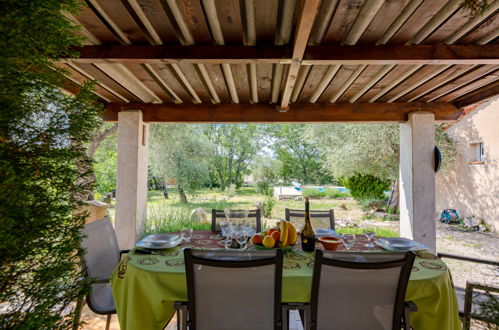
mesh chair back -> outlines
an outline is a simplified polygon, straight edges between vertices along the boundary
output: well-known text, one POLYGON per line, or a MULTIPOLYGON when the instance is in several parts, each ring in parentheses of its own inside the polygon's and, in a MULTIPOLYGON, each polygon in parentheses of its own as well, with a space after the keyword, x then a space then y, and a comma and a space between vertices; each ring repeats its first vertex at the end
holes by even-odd
MULTIPOLYGON (((114 229, 108 217, 84 225, 83 233, 86 237, 83 240, 81 245, 86 251, 83 257, 84 266, 88 277, 100 279, 107 279, 110 275, 120 260, 120 255, 118 243, 114 229)), ((113 313, 115 308, 109 283, 101 283, 97 284, 93 284, 91 292, 87 297, 87 301, 91 309, 97 313, 113 313)))
POLYGON ((281 315, 282 252, 273 250, 265 251, 232 251, 218 250, 214 251, 185 249, 184 253, 185 257, 188 294, 188 306, 190 322, 189 328, 201 330, 214 329, 275 329, 280 327, 281 315))
MULTIPOLYGON (((214 231, 219 231, 221 230, 219 222, 223 220, 226 220, 226 218, 224 210, 222 210, 212 209, 212 226, 211 230, 214 231)), ((261 210, 259 209, 255 209, 253 210, 249 210, 248 217, 248 221, 250 221, 254 219, 256 226, 255 225, 256 232, 261 232, 261 210)))
MULTIPOLYGON (((328 225, 331 229, 335 230, 334 209, 330 209, 328 210, 311 210, 310 215, 312 222, 320 222, 328 225)), ((290 221, 301 224, 304 222, 305 214, 305 210, 301 210, 291 209, 285 208, 285 220, 290 221)))
POLYGON ((311 308, 312 312, 311 319, 315 329, 330 329, 333 325, 335 329, 400 329, 404 308, 404 298, 415 255, 411 252, 403 253, 379 253, 369 252, 361 253, 324 251, 317 251, 316 256, 312 292, 311 308))

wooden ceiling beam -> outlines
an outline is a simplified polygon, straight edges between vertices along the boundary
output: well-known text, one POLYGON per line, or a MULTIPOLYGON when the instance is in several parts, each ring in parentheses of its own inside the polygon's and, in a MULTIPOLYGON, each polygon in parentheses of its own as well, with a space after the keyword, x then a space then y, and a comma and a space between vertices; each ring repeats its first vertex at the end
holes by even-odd
POLYGON ((401 65, 432 64, 436 65, 447 64, 499 64, 499 45, 405 45, 361 46, 335 46, 331 45, 313 46, 308 46, 302 64, 307 65, 325 65, 338 64, 355 65, 364 64, 373 65, 394 64, 401 65))
POLYGON ((310 35, 320 3, 320 0, 302 0, 296 29, 293 47, 292 57, 292 61, 286 76, 280 105, 280 111, 287 111, 292 93, 299 71, 302 59, 306 49, 310 35))
POLYGON ((107 103, 103 116, 105 121, 116 121, 118 117, 118 112, 128 110, 142 110, 144 121, 149 122, 205 123, 234 123, 238 122, 251 123, 317 123, 340 122, 402 122, 408 120, 408 113, 415 111, 429 111, 434 113, 436 121, 452 121, 458 119, 462 111, 451 103, 360 103, 296 104, 286 112, 277 112, 272 104, 155 104, 133 103, 107 103))
MULTIPOLYGON (((462 65, 471 64, 499 64, 499 45, 495 44, 488 45, 413 45, 405 46, 395 45, 373 46, 335 46, 331 45, 309 46, 304 50, 303 60, 298 51, 293 51, 287 46, 260 45, 256 46, 210 45, 175 46, 123 45, 95 45, 79 47, 74 47, 73 50, 79 52, 79 58, 70 59, 66 57, 62 59, 86 63, 175 63, 184 62, 217 64, 230 63, 273 63, 303 65, 332 65, 336 64, 355 65, 410 64, 431 64, 435 65, 450 64, 462 65)), ((299 45, 301 50, 303 45, 299 45)))

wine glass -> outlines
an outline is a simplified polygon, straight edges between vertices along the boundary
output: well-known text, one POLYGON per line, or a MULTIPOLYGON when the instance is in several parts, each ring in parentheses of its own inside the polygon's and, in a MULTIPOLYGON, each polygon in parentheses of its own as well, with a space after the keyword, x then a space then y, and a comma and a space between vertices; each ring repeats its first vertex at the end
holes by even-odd
POLYGON ((191 228, 183 228, 181 231, 181 237, 184 242, 189 243, 193 235, 193 229, 191 228))
POLYGON ((239 244, 240 249, 244 249, 248 246, 247 245, 248 236, 245 230, 244 229, 237 232, 236 233, 236 240, 239 244))
POLYGON ((348 251, 354 246, 356 242, 356 238, 354 234, 343 234, 342 237, 343 241, 343 245, 344 245, 347 251, 348 251))
POLYGON ((366 237, 368 242, 364 246, 369 248, 370 249, 374 248, 375 246, 376 245, 372 243, 375 233, 375 229, 371 227, 369 227, 363 229, 363 232, 366 237))

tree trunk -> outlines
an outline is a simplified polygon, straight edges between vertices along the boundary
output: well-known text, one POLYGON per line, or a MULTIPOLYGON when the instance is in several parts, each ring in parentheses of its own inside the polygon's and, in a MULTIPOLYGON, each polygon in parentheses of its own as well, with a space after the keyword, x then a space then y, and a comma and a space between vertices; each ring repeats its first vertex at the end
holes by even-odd
POLYGON ((388 209, 392 211, 393 212, 397 211, 399 207, 399 179, 396 179, 396 180, 392 182, 391 187, 390 186, 391 192, 390 197, 388 203, 388 209))
POLYGON ((182 187, 179 186, 178 188, 178 192, 180 199, 182 203, 187 203, 188 201, 187 202, 187 197, 182 187))

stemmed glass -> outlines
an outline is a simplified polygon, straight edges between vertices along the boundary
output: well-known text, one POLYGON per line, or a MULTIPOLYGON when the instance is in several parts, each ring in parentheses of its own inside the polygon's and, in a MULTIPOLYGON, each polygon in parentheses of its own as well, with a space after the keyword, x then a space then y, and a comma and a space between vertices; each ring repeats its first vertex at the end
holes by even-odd
POLYGON ((354 234, 343 234, 342 236, 343 242, 343 244, 348 252, 351 248, 352 247, 354 246, 356 242, 356 238, 354 234))
POLYGON ((193 235, 193 229, 191 228, 183 228, 181 231, 181 237, 183 242, 188 243, 189 243, 193 235))
POLYGON ((235 236, 236 240, 239 244, 239 248, 241 249, 245 249, 247 248, 247 244, 248 236, 246 230, 243 229, 235 233, 235 236))
POLYGON ((375 246, 376 245, 372 243, 375 233, 375 229, 371 227, 367 227, 369 228, 364 228, 363 232, 366 237, 368 242, 364 246, 369 248, 370 249, 374 248, 375 246))

